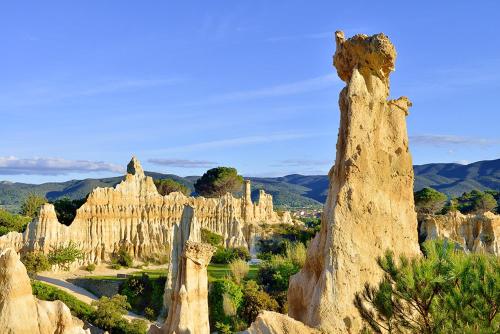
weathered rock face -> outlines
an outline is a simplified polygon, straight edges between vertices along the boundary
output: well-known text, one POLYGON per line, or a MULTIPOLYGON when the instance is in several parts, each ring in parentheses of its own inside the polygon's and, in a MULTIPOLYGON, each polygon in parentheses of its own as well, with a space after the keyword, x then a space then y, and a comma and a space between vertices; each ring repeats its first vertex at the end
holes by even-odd
POLYGON ((321 334, 321 332, 315 329, 309 327, 300 322, 285 315, 275 312, 263 311, 246 331, 240 332, 243 334, 321 334))
POLYGON ((207 244, 201 243, 200 229, 192 207, 187 206, 180 224, 174 229, 174 246, 171 253, 171 262, 165 287, 164 300, 165 307, 168 311, 168 316, 163 326, 159 328, 155 325, 151 326, 149 333, 175 334, 201 334, 210 332, 208 310, 208 279, 207 268, 215 248, 207 244))
POLYGON ((401 253, 411 257, 420 254, 417 235, 417 221, 413 201, 413 174, 411 157, 409 152, 405 117, 411 104, 407 98, 403 97, 396 100, 387 100, 389 93, 389 74, 394 68, 396 52, 388 38, 382 34, 372 36, 358 35, 346 40, 342 32, 336 32, 337 49, 334 58, 334 64, 340 77, 348 85, 340 92, 339 103, 341 114, 335 165, 330 172, 330 188, 322 219, 321 230, 309 246, 306 263, 300 272, 292 277, 288 291, 289 315, 312 327, 318 328, 328 333, 357 333, 362 323, 353 302, 355 293, 362 290, 365 283, 377 284, 381 277, 381 273, 376 263, 376 257, 381 255, 388 249, 393 250, 398 257, 401 253))
POLYGON ((462 214, 458 211, 454 211, 444 215, 423 215, 420 219, 420 235, 426 240, 431 240, 439 238, 445 238, 453 241, 466 251, 475 252, 486 252, 500 256, 500 216, 489 212, 482 214, 472 214, 466 215, 462 214))
POLYGON ((25 268, 21 262, 18 254, 12 249, 8 249, 0 253, 0 327, 2 333, 7 333, 18 334, 23 333, 38 334, 51 334, 55 333, 68 334, 74 334, 85 333, 90 334, 90 330, 84 330, 82 321, 73 317, 68 307, 60 301, 49 302, 36 299, 32 294, 30 281, 25 268))
POLYGON ((85 253, 85 257, 80 264, 108 261, 119 249, 124 248, 137 259, 148 259, 154 255, 168 253, 171 242, 173 226, 180 222, 185 205, 189 205, 196 209, 196 217, 201 226, 223 236, 227 246, 248 246, 245 233, 248 226, 264 222, 269 223, 288 223, 289 214, 281 217, 273 210, 272 197, 261 191, 258 203, 252 203, 250 196, 250 183, 245 188, 243 198, 235 198, 230 194, 217 198, 187 197, 180 193, 172 193, 164 197, 158 193, 151 177, 146 177, 139 162, 134 157, 127 167, 127 174, 124 180, 114 188, 97 188, 91 192, 87 200, 78 210, 75 219, 69 227, 58 222, 54 208, 51 204, 45 204, 41 209, 38 219, 29 224, 24 234, 10 233, 0 238, 0 248, 12 247, 22 252, 35 250, 47 253, 54 246, 65 245, 71 241, 75 242, 85 253))

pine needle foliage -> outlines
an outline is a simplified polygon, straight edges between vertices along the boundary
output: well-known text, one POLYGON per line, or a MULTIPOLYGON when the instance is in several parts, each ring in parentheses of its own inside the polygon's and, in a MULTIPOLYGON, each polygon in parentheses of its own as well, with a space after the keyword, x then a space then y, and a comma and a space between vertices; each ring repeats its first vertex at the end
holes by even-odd
POLYGON ((364 321, 376 333, 487 333, 500 333, 500 321, 499 309, 500 301, 500 260, 495 256, 483 254, 466 254, 455 249, 454 245, 446 241, 425 242, 424 247, 425 256, 421 258, 409 259, 402 257, 397 262, 391 250, 376 261, 385 275, 377 287, 366 284, 363 291, 356 294, 354 303, 364 321))

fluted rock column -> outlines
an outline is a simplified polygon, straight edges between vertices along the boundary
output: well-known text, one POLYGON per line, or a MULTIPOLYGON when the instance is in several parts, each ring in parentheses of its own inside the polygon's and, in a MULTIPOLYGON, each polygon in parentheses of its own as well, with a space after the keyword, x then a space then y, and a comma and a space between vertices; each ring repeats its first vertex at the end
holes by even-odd
POLYGON ((306 263, 300 272, 292 277, 288 291, 289 315, 309 326, 318 328, 328 333, 357 333, 361 326, 361 319, 353 303, 355 293, 362 290, 365 283, 376 284, 382 277, 375 259, 390 248, 398 255, 416 256, 420 254, 417 235, 417 222, 413 199, 413 184, 414 178, 405 120, 411 103, 405 96, 396 100, 387 100, 389 93, 389 74, 394 68, 396 53, 394 47, 384 33, 372 36, 358 35, 346 40, 342 32, 336 32, 337 49, 333 60, 338 74, 346 84, 339 97, 340 121, 335 165, 329 173, 330 188, 322 219, 321 230, 309 246, 306 263))

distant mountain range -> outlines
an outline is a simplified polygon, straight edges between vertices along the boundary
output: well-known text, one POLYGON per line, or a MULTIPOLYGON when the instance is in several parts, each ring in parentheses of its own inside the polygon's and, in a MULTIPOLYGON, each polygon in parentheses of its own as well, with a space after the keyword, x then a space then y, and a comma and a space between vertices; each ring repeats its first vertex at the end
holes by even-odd
MULTIPOLYGON (((500 159, 487 161, 481 161, 465 165, 453 163, 438 163, 414 166, 415 176, 415 191, 426 187, 431 187, 454 197, 472 189, 484 190, 500 190, 500 159)), ((281 177, 268 178, 250 177, 253 187, 252 197, 257 198, 259 188, 273 195, 275 206, 295 207, 318 206, 323 204, 326 198, 328 189, 328 179, 326 175, 304 175, 294 174, 281 177)), ((94 187, 112 187, 121 181, 123 177, 113 177, 111 178, 75 180, 40 184, 15 183, 4 181, 0 182, 0 205, 14 211, 18 209, 23 198, 31 192, 46 196, 50 201, 63 197, 68 197, 72 199, 79 199, 85 197, 94 187)), ((150 172, 145 173, 154 178, 171 178, 185 185, 194 190, 193 185, 199 176, 180 177, 175 175, 150 172)))

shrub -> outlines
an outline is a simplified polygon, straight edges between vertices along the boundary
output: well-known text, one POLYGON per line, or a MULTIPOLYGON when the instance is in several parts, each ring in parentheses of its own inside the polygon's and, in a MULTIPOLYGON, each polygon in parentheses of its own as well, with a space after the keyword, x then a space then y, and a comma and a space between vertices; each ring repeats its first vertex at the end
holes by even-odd
POLYGON ((30 277, 35 277, 38 272, 45 271, 49 270, 51 267, 50 263, 46 255, 40 252, 28 252, 22 256, 21 260, 26 268, 27 271, 30 277))
POLYGON ((119 291, 121 295, 125 295, 133 310, 135 310, 139 313, 143 313, 148 319, 153 320, 157 318, 161 311, 163 306, 163 296, 166 277, 162 276, 156 278, 152 278, 143 273, 141 277, 130 277, 122 284, 119 291))
POLYGON ((301 268, 304 264, 306 259, 307 253, 306 247, 305 247, 303 243, 298 242, 296 243, 288 244, 286 251, 287 260, 288 258, 292 263, 301 268))
POLYGON ((267 292, 277 292, 286 291, 288 288, 289 278, 300 270, 300 265, 293 263, 291 259, 278 255, 274 255, 269 261, 265 261, 261 266, 257 274, 257 280, 260 285, 262 285, 267 292))
POLYGON ((248 249, 244 247, 232 248, 228 248, 218 247, 212 258, 211 262, 217 264, 228 264, 237 259, 241 259, 247 261, 251 259, 248 249))
POLYGON ((500 302, 500 260, 495 256, 480 254, 467 255, 455 250, 453 244, 441 241, 424 242, 425 257, 410 260, 403 257, 397 263, 392 252, 388 251, 385 256, 378 259, 378 264, 385 274, 377 287, 366 284, 364 290, 355 296, 355 305, 365 322, 377 333, 384 331, 395 333, 405 332, 432 333, 497 333, 500 326, 500 317, 498 313, 500 302))
POLYGON ((112 331, 113 334, 115 333, 120 334, 143 334, 147 332, 148 326, 146 321, 141 319, 134 319, 131 321, 122 318, 115 327, 112 331))
POLYGON ((248 325, 252 323, 256 318, 260 312, 264 310, 275 311, 279 311, 279 306, 276 300, 275 300, 268 294, 260 289, 255 281, 251 280, 245 284, 243 292, 243 302, 242 306, 240 310, 240 316, 248 325))
POLYGON ((222 246, 224 239, 222 236, 207 229, 203 228, 201 230, 201 241, 209 244, 216 247, 221 246, 222 246))
POLYGON ((124 249, 120 249, 113 260, 113 263, 119 264, 121 266, 128 268, 133 266, 133 259, 131 255, 124 249))
POLYGON ((110 330, 114 328, 119 326, 123 315, 127 314, 127 310, 130 309, 130 305, 127 301, 127 297, 118 294, 111 297, 102 296, 99 300, 91 302, 96 309, 94 321, 93 323, 100 328, 106 330, 110 330))
POLYGON ((115 270, 119 270, 123 267, 119 264, 117 263, 112 263, 110 266, 110 268, 115 270))
POLYGON ((11 213, 3 209, 0 209, 0 236, 8 233, 12 231, 17 232, 23 232, 28 224, 32 218, 24 216, 11 213))
POLYGON ((233 328, 235 321, 233 314, 226 314, 225 311, 231 311, 227 309, 224 311, 224 299, 226 299, 226 309, 229 303, 233 306, 230 308, 235 310, 237 314, 243 302, 243 293, 241 287, 232 281, 230 280, 224 279, 213 282, 209 291, 209 312, 211 328, 215 330, 217 322, 218 323, 226 324, 233 328))
POLYGON ((91 274, 94 270, 95 272, 96 266, 96 265, 92 263, 90 264, 88 264, 85 268, 85 270, 90 272, 91 274))
POLYGON ((64 270, 69 270, 69 265, 75 261, 83 258, 83 254, 72 241, 66 246, 52 247, 48 255, 48 259, 51 264, 60 266, 64 270))
POLYGON ((231 272, 231 275, 237 284, 241 284, 239 283, 248 275, 250 267, 249 266, 247 262, 241 259, 237 259, 233 261, 229 264, 229 268, 231 272))

